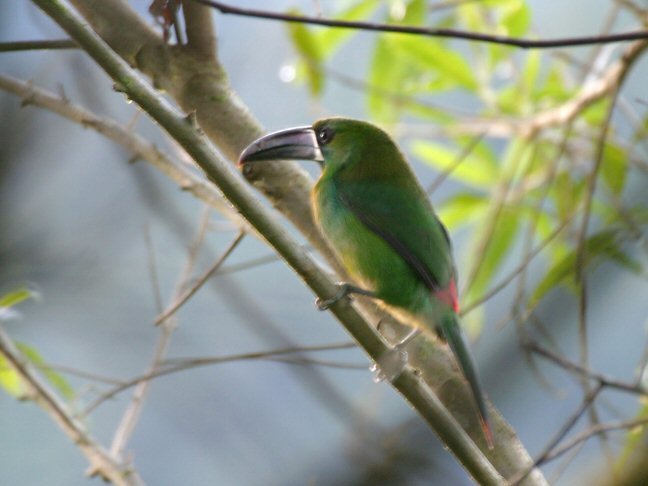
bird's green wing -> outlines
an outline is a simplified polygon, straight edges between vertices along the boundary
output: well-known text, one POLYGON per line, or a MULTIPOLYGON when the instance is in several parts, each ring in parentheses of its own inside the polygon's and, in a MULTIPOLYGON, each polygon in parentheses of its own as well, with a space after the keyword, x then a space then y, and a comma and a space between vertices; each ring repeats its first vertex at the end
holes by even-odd
POLYGON ((362 181, 360 182, 345 182, 338 185, 338 194, 343 204, 370 230, 382 238, 402 257, 425 284, 429 288, 434 291, 444 289, 454 277, 454 269, 450 243, 446 230, 434 213, 431 206, 422 190, 418 187, 409 187, 398 185, 393 182, 362 181))

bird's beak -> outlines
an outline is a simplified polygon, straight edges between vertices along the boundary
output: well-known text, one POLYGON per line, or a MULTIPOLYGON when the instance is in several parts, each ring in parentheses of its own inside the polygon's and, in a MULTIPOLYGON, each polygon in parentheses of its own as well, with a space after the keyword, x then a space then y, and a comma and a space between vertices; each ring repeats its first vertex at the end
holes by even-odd
POLYGON ((314 160, 320 162, 324 160, 323 156, 317 142, 315 133, 312 128, 307 126, 288 129, 272 133, 258 139, 245 148, 241 154, 239 160, 239 164, 256 161, 282 159, 314 160))

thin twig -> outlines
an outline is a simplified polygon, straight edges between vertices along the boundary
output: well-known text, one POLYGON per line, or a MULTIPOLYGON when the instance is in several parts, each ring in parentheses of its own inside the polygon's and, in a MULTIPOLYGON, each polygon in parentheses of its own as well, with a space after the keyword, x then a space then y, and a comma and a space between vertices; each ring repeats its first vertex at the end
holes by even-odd
POLYGON ((501 291, 521 273, 526 269, 531 261, 538 255, 563 231, 576 215, 574 212, 570 217, 566 218, 534 249, 528 252, 524 260, 506 276, 501 279, 501 281, 475 300, 462 308, 461 315, 466 315, 477 307, 485 302, 501 291))
POLYGON ((204 272, 201 276, 197 278, 194 284, 175 299, 173 303, 158 316, 154 322, 156 325, 161 323, 176 313, 179 308, 183 305, 204 285, 206 281, 214 275, 243 239, 246 234, 244 231, 240 231, 237 236, 227 248, 223 254, 204 272))
MULTIPOLYGON (((113 455, 121 455, 129 439, 134 431, 142 411, 150 386, 150 380, 139 383, 134 391, 129 405, 126 409, 119 424, 116 428, 110 450, 113 455)), ((177 285, 177 293, 189 277, 196 261, 199 249, 205 237, 209 219, 209 206, 205 206, 195 241, 190 247, 186 265, 177 285)), ((167 320, 162 328, 155 345, 154 353, 148 368, 148 372, 156 370, 165 357, 171 342, 171 337, 175 328, 175 321, 167 320)), ((145 232, 149 256, 154 293, 158 302, 158 309, 161 308, 159 287, 157 279, 157 269, 155 264, 153 248, 149 233, 145 232)))
MULTIPOLYGON (((579 295, 578 318, 579 362, 584 367, 588 367, 589 359, 588 332, 587 324, 588 292, 586 273, 585 269, 587 260, 586 242, 594 194, 599 173, 604 157, 604 152, 618 93, 624 76, 621 76, 612 91, 605 119, 597 141, 595 162, 589 175, 585 197, 584 208, 581 225, 578 232, 574 273, 579 295)), ((599 423, 599 417, 594 404, 589 410, 590 421, 595 425, 599 423)), ((581 383, 585 394, 589 393, 590 382, 583 377, 581 383)))
POLYGON ((526 349, 547 359, 553 362, 567 371, 571 371, 587 379, 595 380, 599 385, 634 394, 648 396, 648 391, 639 383, 630 383, 612 378, 606 375, 594 371, 588 367, 582 365, 571 361, 534 342, 528 342, 523 345, 526 349))
POLYGON ((127 149, 138 157, 148 162, 175 182, 180 188, 189 192, 221 213, 236 226, 256 234, 251 228, 223 199, 213 185, 193 172, 185 165, 175 161, 148 141, 116 121, 98 116, 82 107, 73 103, 66 99, 49 91, 36 87, 32 84, 6 75, 0 75, 0 89, 13 93, 23 99, 23 105, 34 105, 46 109, 83 126, 94 130, 127 149))
POLYGON ((341 344, 295 347, 284 348, 275 350, 238 354, 220 357, 188 358, 182 358, 169 360, 165 361, 164 367, 159 367, 144 374, 128 380, 121 383, 117 386, 103 394, 85 408, 82 415, 87 416, 103 403, 113 398, 120 393, 142 382, 150 380, 155 378, 198 367, 226 363, 241 361, 273 359, 278 356, 298 353, 324 351, 352 348, 358 346, 354 343, 345 343, 341 344))
POLYGON ((543 458, 545 463, 553 460, 567 452, 574 447, 584 442, 593 436, 603 434, 610 431, 628 429, 644 426, 648 425, 648 418, 644 417, 644 418, 624 421, 620 421, 605 423, 600 423, 588 428, 576 435, 571 439, 560 446, 554 449, 543 458))
POLYGON ((599 36, 591 36, 536 40, 523 39, 505 36, 494 35, 443 28, 431 28, 359 21, 347 21, 278 13, 275 12, 235 7, 214 0, 193 0, 212 7, 224 14, 231 14, 240 16, 331 27, 370 31, 387 32, 425 36, 458 39, 505 45, 527 49, 533 48, 540 49, 614 43, 642 39, 648 39, 648 31, 642 30, 599 36))
POLYGON ((508 486, 513 486, 517 485, 536 467, 543 463, 562 439, 566 436, 576 423, 589 408, 592 403, 596 398, 602 389, 602 385, 599 384, 586 395, 577 409, 565 422, 559 430, 547 444, 543 450, 534 461, 533 464, 524 471, 516 475, 508 481, 508 486))
POLYGON ((140 486, 144 484, 133 466, 121 458, 115 458, 107 451, 90 435, 82 424, 49 387, 32 369, 32 367, 16 347, 14 343, 0 326, 0 354, 28 388, 28 394, 33 401, 46 412, 80 450, 90 463, 89 476, 97 475, 105 478, 110 481, 116 486, 140 486))

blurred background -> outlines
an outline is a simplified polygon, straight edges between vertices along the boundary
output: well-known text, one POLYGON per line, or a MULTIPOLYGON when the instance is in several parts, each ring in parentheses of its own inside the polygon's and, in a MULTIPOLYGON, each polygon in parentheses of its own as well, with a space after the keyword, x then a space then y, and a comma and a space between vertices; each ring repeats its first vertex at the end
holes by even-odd
MULTIPOLYGON (((47 363, 122 381, 143 374, 152 358, 159 329, 152 324, 158 314, 152 274, 157 278, 164 306, 173 294, 205 217, 202 204, 144 162, 129 162, 131 154, 94 132, 33 106, 21 107, 21 99, 0 91, 0 295, 25 284, 40 296, 19 306, 20 316, 1 324, 14 339, 36 349, 47 363)), ((264 360, 241 360, 174 373, 155 380, 128 449, 147 484, 299 485, 312 484, 471 484, 468 478, 423 422, 387 384, 373 382, 366 356, 355 348, 315 354, 317 359, 350 366, 307 366, 264 360)), ((315 310, 314 297, 280 260, 216 276, 181 309, 168 354, 170 358, 224 356, 296 346, 312 346, 351 342, 349 337, 331 315, 315 310)), ((311 123, 317 117, 333 114, 372 119, 364 89, 330 75, 320 97, 313 97, 299 72, 299 55, 284 24, 215 14, 219 56, 234 89, 268 131, 311 123)), ((516 289, 511 285, 488 302, 472 332, 475 358, 487 393, 533 456, 540 452, 583 399, 578 381, 558 367, 537 360, 532 368, 520 348, 509 314, 516 289)), ((643 272, 633 272, 608 261, 589 271, 588 324, 591 368, 626 381, 635 379, 645 348, 648 286, 643 272)), ((85 485, 86 460, 39 407, 0 393, 0 472, 4 485, 85 485)), ((0 71, 57 92, 99 114, 133 126, 140 135, 182 158, 161 130, 111 88, 113 82, 80 50, 0 53, 0 71)), ((529 1, 532 32, 543 38, 600 33, 614 2, 572 1, 562 2, 529 1)), ((578 360, 578 302, 573 293, 561 287, 544 296, 535 311, 568 357, 578 360)), ((0 2, 0 41, 63 38, 62 31, 30 2, 0 2)), ((627 442, 626 434, 611 435, 606 447, 591 439, 563 472, 563 462, 553 461, 543 468, 556 484, 573 485, 594 467, 606 467, 627 442)), ((361 81, 369 75, 377 36, 359 32, 329 59, 330 69, 361 81)), ((425 187, 432 183, 440 173, 411 152, 413 138, 443 139, 409 114, 391 125, 425 187)), ((200 274, 229 246, 238 231, 213 211, 193 271, 200 274)), ((131 396, 130 389, 101 404, 87 421, 92 434, 108 445, 131 396)), ((602 420, 632 417, 642 409, 636 395, 605 391, 599 409, 602 420)), ((644 59, 635 66, 623 89, 623 97, 645 114, 647 64, 644 59)), ((74 405, 80 412, 109 385, 60 371, 74 389, 74 405)), ((247 237, 225 263, 230 268, 273 253, 261 243, 247 237)), ((633 171, 621 198, 629 206, 646 205, 646 175, 633 171)), ((469 266, 471 232, 452 228, 460 276, 469 266)), ((296 7, 310 13, 315 1, 236 2, 240 5, 278 11, 296 7)), ((471 99, 455 91, 433 98, 437 104, 471 110, 471 99)), ((431 197, 439 205, 464 188, 450 177, 431 197)), ((521 248, 513 245, 501 269, 501 276, 518 264, 521 248)), ((644 267, 643 236, 624 249, 644 267)), ((615 31, 638 28, 634 19, 622 13, 614 25, 615 31)), ((148 20, 148 2, 135 0, 129 2, 148 20)), ((346 2, 321 2, 324 10, 340 11, 346 2)), ((498 157, 505 148, 502 140, 489 142, 498 157)), ((577 58, 593 52, 584 48, 568 52, 577 58)), ((531 266, 529 272, 544 271, 542 260, 531 266)), ((621 47, 606 47, 613 58, 621 47)), ((316 177, 316 166, 304 166, 316 177)))

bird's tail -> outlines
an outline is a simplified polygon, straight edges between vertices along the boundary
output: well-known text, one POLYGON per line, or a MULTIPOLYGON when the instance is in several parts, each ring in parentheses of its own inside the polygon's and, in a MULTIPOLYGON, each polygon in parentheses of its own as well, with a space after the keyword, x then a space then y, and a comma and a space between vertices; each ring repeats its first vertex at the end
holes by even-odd
POLYGON ((492 432, 489 423, 487 410, 482 388, 473 360, 469 351, 456 315, 453 313, 448 313, 441 321, 440 328, 442 336, 448 343, 467 380, 474 398, 479 414, 479 419, 489 450, 494 447, 492 432))

